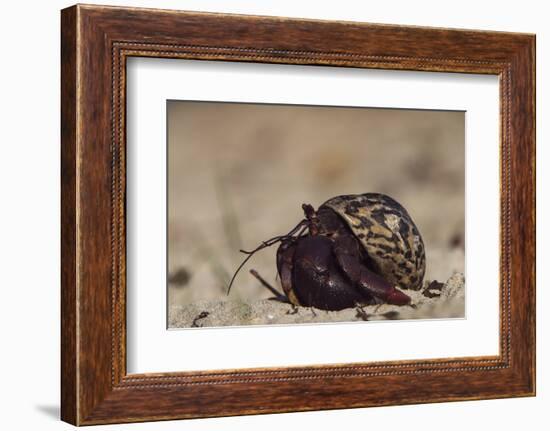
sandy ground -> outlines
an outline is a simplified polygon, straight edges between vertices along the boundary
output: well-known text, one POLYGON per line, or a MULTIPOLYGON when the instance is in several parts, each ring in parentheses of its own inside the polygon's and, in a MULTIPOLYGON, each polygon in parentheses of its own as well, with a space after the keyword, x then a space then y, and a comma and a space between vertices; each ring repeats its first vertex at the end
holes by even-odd
POLYGON ((170 310, 169 327, 174 328, 205 327, 261 325, 309 323, 317 323, 386 320, 403 320, 433 318, 457 318, 464 317, 465 292, 464 285, 464 277, 462 273, 455 273, 443 286, 439 286, 435 289, 429 289, 427 282, 423 291, 407 291, 411 298, 411 306, 398 306, 386 304, 359 307, 336 311, 328 311, 302 307, 297 307, 271 299, 258 300, 250 302, 236 301, 214 301, 202 300, 189 305, 173 305, 170 310))
MULTIPOLYGON (((168 220, 169 322, 179 321, 172 316, 188 306, 191 314, 206 303, 263 304, 271 295, 248 271, 254 267, 270 284, 278 287, 275 263, 276 246, 258 253, 240 272, 229 296, 225 294, 229 280, 243 257, 239 249, 252 249, 263 240, 288 232, 303 216, 300 204, 307 202, 317 207, 332 196, 376 191, 389 194, 406 207, 421 232, 426 246, 427 262, 426 280, 447 280, 454 272, 464 272, 464 113, 454 112, 260 105, 183 102, 170 102, 168 109, 168 220)), ((236 320, 225 324, 240 324, 236 320)))

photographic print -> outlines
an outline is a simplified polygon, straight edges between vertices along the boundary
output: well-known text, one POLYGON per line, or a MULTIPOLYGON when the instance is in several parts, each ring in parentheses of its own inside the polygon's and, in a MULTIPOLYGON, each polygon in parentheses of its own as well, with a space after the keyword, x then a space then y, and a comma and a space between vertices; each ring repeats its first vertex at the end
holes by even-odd
POLYGON ((186 101, 167 101, 168 159, 168 328, 184 328, 423 319, 465 317, 465 113, 449 111, 186 101))
POLYGON ((75 5, 61 11, 61 419, 74 425, 91 425, 532 396, 536 385, 535 38, 533 34, 334 21, 86 5, 75 5), (251 390, 267 396, 250 397, 251 390))

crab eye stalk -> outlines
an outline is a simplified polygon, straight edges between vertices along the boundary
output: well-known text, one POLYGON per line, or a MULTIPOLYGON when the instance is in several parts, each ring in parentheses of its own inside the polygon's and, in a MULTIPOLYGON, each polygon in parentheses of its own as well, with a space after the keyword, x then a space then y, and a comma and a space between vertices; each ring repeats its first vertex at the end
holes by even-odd
POLYGON ((302 204, 302 208, 307 219, 310 220, 315 216, 315 210, 313 206, 309 204, 302 204))

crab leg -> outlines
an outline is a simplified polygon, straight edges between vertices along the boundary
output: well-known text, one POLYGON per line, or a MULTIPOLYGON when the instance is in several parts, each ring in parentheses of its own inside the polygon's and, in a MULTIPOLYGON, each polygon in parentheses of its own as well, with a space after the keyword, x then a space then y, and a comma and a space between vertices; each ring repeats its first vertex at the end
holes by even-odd
POLYGON ((359 248, 360 246, 353 237, 342 235, 334 240, 333 252, 339 265, 342 270, 356 286, 365 291, 376 299, 382 302, 397 305, 405 305, 410 303, 410 297, 399 290, 382 277, 367 268, 360 258, 361 254, 359 248))
POLYGON ((283 241, 280 245, 277 251, 277 267, 282 287, 290 303, 296 306, 300 304, 293 289, 293 282, 292 278, 293 268, 293 262, 296 246, 294 242, 289 240, 290 241, 283 241))
POLYGON ((286 303, 290 303, 287 297, 283 294, 282 294, 270 284, 262 277, 260 275, 255 269, 251 269, 249 272, 260 282, 262 286, 269 290, 274 296, 275 297, 271 299, 274 299, 280 302, 286 303))

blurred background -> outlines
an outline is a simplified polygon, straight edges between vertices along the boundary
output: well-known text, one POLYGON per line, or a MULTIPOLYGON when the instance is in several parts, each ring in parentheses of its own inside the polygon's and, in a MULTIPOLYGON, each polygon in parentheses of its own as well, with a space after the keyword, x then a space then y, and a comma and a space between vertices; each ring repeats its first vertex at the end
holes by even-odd
POLYGON ((254 268, 270 283, 281 290, 276 275, 275 256, 277 245, 257 253, 239 273, 229 296, 225 296, 229 280, 244 257, 238 249, 253 249, 264 240, 286 233, 303 218, 301 203, 311 203, 315 208, 336 195, 378 192, 390 195, 406 208, 417 225, 425 242, 427 258, 426 280, 446 281, 454 271, 464 271, 465 159, 464 112, 459 112, 206 102, 168 101, 168 295, 170 305, 183 305, 199 300, 228 300, 251 301, 273 296, 248 272, 254 268))

